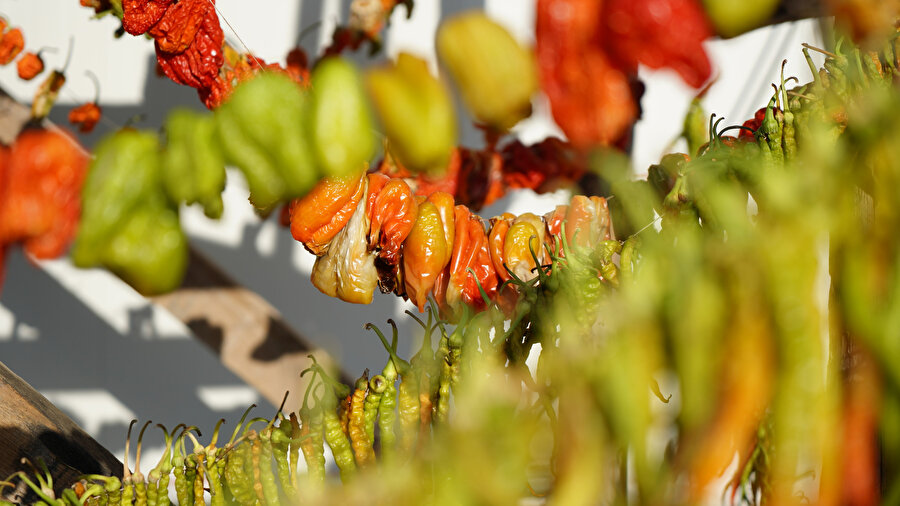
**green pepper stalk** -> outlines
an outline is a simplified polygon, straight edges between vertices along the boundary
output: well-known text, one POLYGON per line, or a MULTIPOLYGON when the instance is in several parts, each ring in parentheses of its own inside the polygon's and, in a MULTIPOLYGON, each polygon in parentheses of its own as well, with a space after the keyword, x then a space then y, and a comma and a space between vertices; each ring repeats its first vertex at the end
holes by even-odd
POLYGON ((130 423, 127 433, 125 448, 125 453, 123 463, 123 477, 122 481, 123 489, 122 495, 120 499, 120 506, 132 506, 134 491, 132 474, 128 466, 128 459, 130 451, 130 438, 133 427, 137 420, 133 419, 130 423))
POLYGON ((789 162, 794 160, 797 152, 796 137, 794 122, 794 115, 791 109, 791 105, 787 95, 787 91, 785 85, 787 82, 784 77, 784 68, 787 62, 786 58, 782 63, 781 72, 781 88, 783 108, 783 147, 785 160, 789 162))
POLYGON ((253 457, 255 469, 258 470, 258 475, 254 473, 254 478, 257 479, 261 486, 264 498, 263 504, 268 505, 279 505, 278 486, 276 482, 275 474, 272 469, 271 464, 273 457, 273 453, 271 436, 275 417, 269 423, 259 434, 259 438, 252 442, 251 451, 251 456, 253 457))
POLYGON ((290 413, 288 423, 289 423, 291 443, 289 453, 289 467, 292 483, 298 483, 299 478, 297 466, 299 459, 301 430, 297 413, 290 413))
POLYGON ((174 457, 172 461, 174 467, 173 471, 176 477, 175 488, 179 506, 193 506, 193 495, 192 490, 195 473, 195 465, 192 458, 187 454, 184 444, 184 436, 189 433, 190 428, 186 427, 177 438, 175 447, 179 449, 179 454, 174 457))
MULTIPOLYGON (((396 381, 400 373, 405 380, 410 375, 411 365, 397 356, 398 330, 395 322, 390 319, 388 321, 393 330, 392 341, 390 345, 381 331, 372 324, 367 324, 366 328, 375 331, 383 345, 389 353, 389 359, 382 372, 383 384, 383 389, 378 407, 379 430, 381 438, 381 452, 383 460, 390 461, 394 458, 396 442, 395 425, 396 420, 397 394, 396 381)), ((407 386, 404 391, 406 408, 411 410, 407 415, 407 429, 414 427, 418 414, 413 406, 418 407, 417 400, 413 398, 407 386)), ((411 436, 408 441, 412 441, 411 436)))
POLYGON ((152 423, 148 420, 143 426, 139 434, 136 450, 135 469, 132 479, 134 485, 136 498, 135 502, 136 506, 147 506, 148 502, 147 486, 144 475, 140 472, 140 463, 142 451, 142 438, 148 426, 152 423))
MULTIPOLYGON (((284 416, 282 411, 288 395, 287 391, 281 405, 272 421, 279 420, 279 424, 276 428, 272 423, 261 434, 265 437, 268 433, 269 444, 271 452, 275 459, 278 478, 281 487, 291 502, 296 502, 297 492, 290 465, 288 458, 289 448, 292 443, 292 429, 290 424, 284 416)), ((276 489, 276 499, 277 497, 277 487, 276 489)))
POLYGON ((253 504, 256 500, 251 473, 252 466, 250 444, 242 438, 234 443, 233 450, 228 454, 224 474, 227 487, 238 504, 253 504))
POLYGON ((23 471, 20 471, 12 476, 16 476, 37 494, 47 505, 58 506, 66 505, 64 501, 56 499, 51 489, 48 495, 46 489, 38 486, 31 481, 23 471))
POLYGON ((382 374, 378 374, 369 379, 368 388, 368 394, 366 395, 363 409, 365 434, 370 442, 375 442, 375 423, 378 416, 378 409, 382 399, 383 395, 386 390, 386 377, 382 374))
MULTIPOLYGON (((219 450, 216 446, 221 425, 225 422, 224 417, 217 422, 210 443, 202 450, 205 454, 205 462, 204 467, 209 485, 210 496, 210 502, 212 506, 222 506, 226 505, 224 488, 221 480, 224 469, 219 466, 219 450)), ((222 462, 223 467, 225 462, 222 462)))
POLYGON ((207 474, 205 460, 205 449, 191 433, 186 434, 191 439, 194 444, 194 452, 186 457, 187 470, 185 474, 188 479, 188 485, 192 486, 193 500, 193 504, 205 504, 204 491, 205 493, 204 483, 204 479, 207 474))
MULTIPOLYGON (((160 502, 160 493, 159 484, 164 467, 167 465, 171 458, 171 450, 172 436, 162 424, 155 425, 163 431, 166 445, 164 452, 156 466, 149 471, 147 475, 148 488, 147 489, 147 502, 148 506, 157 506, 160 502)), ((162 490, 164 496, 165 494, 165 504, 168 505, 168 497, 166 491, 162 490)))
POLYGON ((121 482, 118 477, 114 476, 109 477, 101 475, 87 475, 82 477, 89 480, 100 481, 103 483, 103 487, 105 494, 101 498, 101 504, 118 504, 120 498, 121 482))
POLYGON ((467 307, 460 321, 450 335, 443 331, 438 350, 437 358, 440 362, 440 370, 437 400, 434 409, 433 420, 440 425, 447 422, 449 414, 451 388, 459 379, 459 366, 463 337, 462 333, 469 318, 469 311, 467 307))

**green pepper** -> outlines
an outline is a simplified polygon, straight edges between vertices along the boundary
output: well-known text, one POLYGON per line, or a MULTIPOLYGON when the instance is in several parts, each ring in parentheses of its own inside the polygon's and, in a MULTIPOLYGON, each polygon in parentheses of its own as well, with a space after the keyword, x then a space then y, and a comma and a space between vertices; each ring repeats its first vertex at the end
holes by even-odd
POLYGON ((161 157, 161 177, 165 189, 172 202, 200 203, 207 217, 216 219, 221 216, 223 209, 221 194, 225 187, 225 165, 222 149, 218 144, 215 121, 211 115, 198 113, 187 109, 177 109, 169 114, 165 126, 167 143, 161 157))
POLYGON ((228 101, 216 110, 214 115, 220 144, 224 151, 226 162, 235 165, 243 172, 250 190, 250 201, 261 213, 268 213, 282 201, 305 194, 319 178, 309 143, 305 119, 309 108, 309 98, 289 77, 273 72, 264 72, 238 86, 228 101))
POLYGON ((309 130, 312 134, 313 146, 319 165, 326 175, 340 177, 359 174, 365 170, 366 164, 374 154, 375 149, 374 126, 360 76, 353 65, 340 57, 332 57, 319 62, 311 75, 311 92, 312 98, 309 116, 309 130))
POLYGON ((251 470, 252 469, 250 443, 242 439, 234 448, 227 457, 224 476, 226 485, 237 502, 241 504, 252 504, 257 500, 254 494, 251 470))
POLYGON ((708 139, 707 124, 707 115, 702 105, 702 98, 697 95, 691 102, 684 118, 682 134, 688 145, 688 153, 696 157, 702 145, 706 143, 708 139))
POLYGON ((129 130, 123 130, 101 141, 94 151, 94 157, 82 190, 82 210, 79 231, 72 253, 74 264, 83 267, 91 267, 101 263, 108 243, 129 218, 135 208, 145 201, 147 196, 158 190, 158 140, 154 134, 129 130))
POLYGON ((188 249, 186 239, 180 227, 178 209, 164 195, 159 177, 158 141, 155 135, 144 132, 123 130, 102 142, 98 147, 82 193, 83 208, 80 228, 72 254, 74 263, 79 267, 106 266, 141 293, 148 295, 170 291, 179 285, 187 265, 188 249))
POLYGON ((492 20, 483 11, 469 11, 448 19, 442 23, 437 32, 436 47, 439 58, 452 75, 463 98, 476 120, 504 132, 531 114, 531 97, 538 89, 536 60, 531 51, 520 45, 504 27, 492 20))
POLYGON ((436 172, 444 170, 457 141, 456 122, 453 102, 445 85, 431 74, 425 61, 406 53, 400 53, 395 64, 389 67, 370 70, 366 77, 366 83, 386 136, 390 143, 390 150, 407 169, 418 172, 423 171, 436 172))
POLYGON ((369 441, 374 441, 374 428, 376 419, 379 413, 379 407, 382 402, 382 398, 387 389, 387 379, 383 374, 379 374, 372 377, 369 381, 369 389, 365 401, 363 409, 365 426, 365 431, 369 441))

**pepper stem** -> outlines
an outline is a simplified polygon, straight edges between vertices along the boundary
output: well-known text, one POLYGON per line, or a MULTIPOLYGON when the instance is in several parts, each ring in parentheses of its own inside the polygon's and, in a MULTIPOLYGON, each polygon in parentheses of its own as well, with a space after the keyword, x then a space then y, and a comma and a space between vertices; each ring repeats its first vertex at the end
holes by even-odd
POLYGON ((233 432, 226 447, 230 447, 233 445, 238 433, 246 418, 249 414, 251 410, 257 406, 255 403, 254 403, 244 411, 244 412, 233 432))

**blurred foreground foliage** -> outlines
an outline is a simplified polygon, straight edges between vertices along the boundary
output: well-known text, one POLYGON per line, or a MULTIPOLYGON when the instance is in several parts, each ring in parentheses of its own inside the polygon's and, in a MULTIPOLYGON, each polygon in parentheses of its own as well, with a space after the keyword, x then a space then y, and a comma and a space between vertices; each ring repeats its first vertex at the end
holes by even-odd
POLYGON ((453 329, 428 316, 422 348, 407 362, 396 355, 396 333, 389 361, 380 374, 362 376, 356 385, 340 385, 316 365, 307 372, 314 377, 300 412, 251 421, 223 445, 216 437, 187 451, 185 431, 177 428, 166 435, 170 451, 148 476, 126 469, 124 479, 92 477, 57 500, 45 477, 30 478, 46 503, 168 503, 165 490, 172 471, 180 505, 211 499, 213 504, 294 502, 336 504, 516 504, 533 495, 548 504, 693 504, 710 501, 780 504, 894 504, 900 501, 900 261, 900 95, 894 82, 897 64, 894 38, 879 51, 868 52, 840 43, 808 85, 778 88, 752 136, 724 137, 713 121, 708 143, 690 156, 668 156, 650 169, 647 182, 632 180, 626 158, 614 152, 595 152, 594 167, 613 189, 620 240, 565 244, 532 280, 512 283, 515 306, 466 315, 453 329), (340 468, 340 479, 326 467, 326 445, 340 468))

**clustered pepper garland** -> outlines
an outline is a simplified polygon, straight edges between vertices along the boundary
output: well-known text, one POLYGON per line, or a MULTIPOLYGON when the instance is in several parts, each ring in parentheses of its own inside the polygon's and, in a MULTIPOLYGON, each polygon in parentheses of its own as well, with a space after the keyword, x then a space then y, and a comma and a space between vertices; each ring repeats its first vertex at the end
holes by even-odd
POLYGON ((448 314, 460 314, 464 306, 481 309, 497 297, 500 284, 515 277, 526 282, 537 276, 535 269, 545 261, 545 248, 560 253, 563 229, 568 240, 585 248, 593 249, 602 241, 615 240, 607 201, 600 197, 574 196, 569 205, 560 206, 542 218, 528 212, 517 217, 507 213, 491 219, 489 227, 464 205, 455 205, 452 195, 441 191, 417 196, 403 180, 389 178, 379 173, 371 173, 358 178, 328 178, 319 183, 305 196, 290 203, 291 234, 318 257, 312 271, 312 282, 322 292, 349 302, 370 303, 376 287, 408 298, 422 311, 430 294, 448 314))

